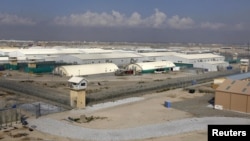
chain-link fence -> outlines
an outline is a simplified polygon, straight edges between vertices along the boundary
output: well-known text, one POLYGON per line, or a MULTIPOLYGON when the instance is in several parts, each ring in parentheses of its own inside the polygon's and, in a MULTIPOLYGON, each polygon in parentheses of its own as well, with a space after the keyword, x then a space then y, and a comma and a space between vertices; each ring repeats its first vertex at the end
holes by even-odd
POLYGON ((10 108, 0 109, 0 130, 6 128, 10 127, 14 124, 16 124, 20 122, 21 116, 22 114, 21 109, 19 109, 15 107, 16 108, 10 108))
POLYGON ((89 104, 99 102, 104 100, 111 99, 123 96, 127 96, 143 92, 157 90, 168 90, 178 88, 183 88, 191 85, 195 82, 196 84, 203 83, 211 81, 215 78, 217 77, 221 77, 239 73, 239 69, 234 69, 236 70, 230 70, 215 72, 211 72, 188 76, 176 78, 167 78, 163 80, 148 82, 141 81, 134 85, 124 87, 120 87, 115 89, 104 89, 101 91, 91 94, 87 95, 87 104, 89 104))
POLYGON ((0 82, 0 87, 10 90, 14 91, 16 94, 16 92, 30 96, 31 96, 44 99, 44 100, 48 100, 46 101, 53 104, 51 105, 59 105, 67 109, 70 109, 69 99, 69 95, 64 95, 57 91, 55 91, 52 89, 47 89, 42 87, 38 87, 28 83, 30 82, 21 82, 10 80, 2 79, 0 82))
MULTIPOLYGON (((86 98, 87 104, 101 102, 99 101, 108 100, 123 96, 129 96, 138 93, 148 91, 159 90, 164 89, 162 90, 167 90, 177 88, 183 88, 192 85, 194 80, 198 85, 198 83, 202 83, 211 81, 214 79, 213 78, 226 76, 238 73, 240 72, 238 68, 233 70, 228 70, 216 72, 207 72, 195 75, 185 76, 186 77, 171 78, 167 78, 163 80, 146 82, 142 81, 140 81, 135 85, 127 85, 123 87, 116 88, 104 89, 102 91, 94 92, 96 93, 87 94, 86 98)), ((0 87, 1 87, 18 92, 20 92, 29 95, 46 99, 51 102, 59 105, 63 107, 70 110, 69 95, 63 95, 60 93, 56 91, 50 90, 45 89, 47 88, 35 87, 34 85, 22 84, 19 82, 8 80, 3 80, 5 81, 0 81, 0 87)))
POLYGON ((34 102, 32 103, 27 103, 19 105, 18 108, 19 108, 29 113, 30 114, 32 115, 30 116, 35 116, 37 118, 41 116, 46 115, 53 113, 61 112, 67 110, 60 106, 57 106, 42 102, 34 102))
POLYGON ((15 105, 14 106, 10 108, 6 108, 0 109, 0 129, 9 128, 7 127, 12 127, 13 124, 22 123, 22 117, 34 116, 37 118, 39 118, 41 116, 53 113, 61 112, 67 110, 62 107, 57 106, 49 104, 42 102, 33 102, 31 103, 26 103, 15 105))

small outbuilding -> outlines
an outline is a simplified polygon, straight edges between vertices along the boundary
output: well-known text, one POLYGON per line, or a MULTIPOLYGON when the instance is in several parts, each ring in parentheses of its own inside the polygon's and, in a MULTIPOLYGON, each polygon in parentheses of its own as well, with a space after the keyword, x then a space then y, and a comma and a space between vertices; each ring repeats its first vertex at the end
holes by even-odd
POLYGON ((216 88, 215 95, 215 109, 223 109, 237 111, 241 112, 250 113, 250 81, 235 80, 227 79, 225 81, 216 88))

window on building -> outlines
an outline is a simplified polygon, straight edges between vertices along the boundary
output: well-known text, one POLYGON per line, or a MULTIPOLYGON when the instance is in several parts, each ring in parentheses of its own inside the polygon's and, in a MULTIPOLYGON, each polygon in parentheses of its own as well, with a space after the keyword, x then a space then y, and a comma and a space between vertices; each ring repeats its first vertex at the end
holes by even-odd
POLYGON ((249 82, 247 86, 250 86, 250 82, 249 82))
POLYGON ((245 92, 247 88, 245 88, 241 91, 244 92, 245 92))

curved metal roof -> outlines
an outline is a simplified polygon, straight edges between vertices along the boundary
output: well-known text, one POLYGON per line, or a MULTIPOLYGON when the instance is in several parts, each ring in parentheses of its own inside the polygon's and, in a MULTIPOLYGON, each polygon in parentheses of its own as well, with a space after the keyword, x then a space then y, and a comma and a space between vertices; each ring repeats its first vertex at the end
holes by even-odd
POLYGON ((175 65, 173 62, 169 61, 157 61, 155 62, 148 62, 136 63, 136 65, 140 66, 142 70, 148 70, 160 68, 167 68, 174 67, 175 65))
POLYGON ((60 66, 60 67, 55 69, 55 70, 59 69, 59 70, 63 71, 64 74, 66 74, 66 76, 81 76, 97 74, 106 73, 110 73, 114 72, 118 69, 117 65, 116 65, 112 63, 102 63, 100 64, 93 64, 77 65, 70 65, 60 66))

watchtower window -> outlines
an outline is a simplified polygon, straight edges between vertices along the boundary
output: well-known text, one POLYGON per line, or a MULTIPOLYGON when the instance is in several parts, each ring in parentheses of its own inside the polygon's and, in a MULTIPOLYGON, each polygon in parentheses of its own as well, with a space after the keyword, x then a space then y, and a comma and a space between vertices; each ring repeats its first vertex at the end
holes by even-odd
POLYGON ((81 83, 81 86, 85 86, 85 83, 81 83))
POLYGON ((247 86, 250 86, 250 82, 249 82, 247 86))
POLYGON ((245 88, 241 91, 244 92, 248 89, 246 88, 245 88))
POLYGON ((232 84, 236 83, 235 82, 235 80, 230 83, 232 84))

